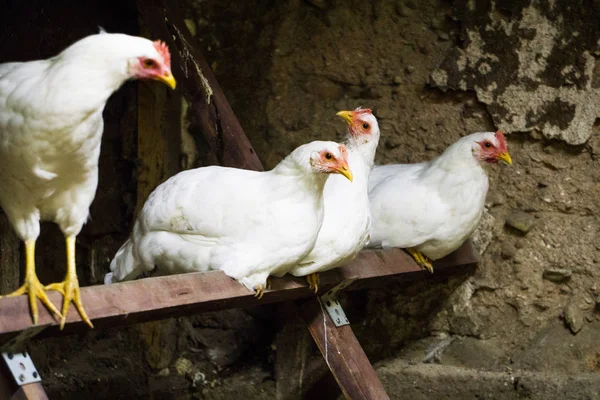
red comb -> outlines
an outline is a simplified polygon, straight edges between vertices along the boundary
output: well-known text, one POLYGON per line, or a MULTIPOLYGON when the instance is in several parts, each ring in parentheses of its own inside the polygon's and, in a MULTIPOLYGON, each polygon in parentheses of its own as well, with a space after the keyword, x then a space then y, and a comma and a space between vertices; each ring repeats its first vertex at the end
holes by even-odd
POLYGON ((347 160, 347 149, 345 145, 344 144, 340 144, 339 147, 340 152, 345 160, 347 160))
POLYGON ((357 107, 354 111, 354 113, 358 114, 369 113, 367 114, 372 114, 372 110, 368 108, 364 109, 360 107, 357 107))
POLYGON ((498 140, 500 148, 504 150, 506 150, 506 142, 504 134, 501 130, 498 130, 495 134, 495 138, 498 140))
POLYGON ((498 130, 495 134, 495 136, 498 141, 502 143, 505 142, 505 138, 504 133, 500 130, 498 130))
POLYGON ((153 42, 154 47, 161 56, 163 59, 164 64, 170 69, 171 67, 171 56, 169 50, 167 46, 163 41, 157 40, 153 42))

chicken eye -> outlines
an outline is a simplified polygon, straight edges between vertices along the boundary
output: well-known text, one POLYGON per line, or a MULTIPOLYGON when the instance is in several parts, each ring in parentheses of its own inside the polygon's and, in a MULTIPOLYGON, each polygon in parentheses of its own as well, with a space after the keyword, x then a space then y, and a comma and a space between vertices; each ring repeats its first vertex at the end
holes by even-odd
POLYGON ((485 146, 486 148, 490 148, 491 147, 491 143, 487 142, 486 141, 485 146))
POLYGON ((326 153, 325 157, 327 160, 331 160, 333 156, 332 155, 331 153, 326 153))
POLYGON ((151 68, 155 66, 155 61, 151 59, 145 59, 143 63, 145 68, 151 68))
POLYGON ((362 125, 363 129, 367 130, 365 129, 369 129, 369 125, 368 123, 365 123, 362 125))

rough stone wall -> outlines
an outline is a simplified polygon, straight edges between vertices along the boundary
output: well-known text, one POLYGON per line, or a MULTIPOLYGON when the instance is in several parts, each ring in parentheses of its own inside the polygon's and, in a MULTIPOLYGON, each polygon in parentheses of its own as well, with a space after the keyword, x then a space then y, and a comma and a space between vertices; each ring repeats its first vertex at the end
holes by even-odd
POLYGON ((496 126, 508 132, 535 132, 549 138, 556 138, 573 145, 583 144, 591 137, 593 123, 600 112, 599 89, 595 57, 600 55, 599 45, 600 31, 597 27, 600 3, 592 1, 540 1, 521 0, 509 2, 456 1, 451 17, 461 23, 460 39, 464 45, 451 49, 442 65, 431 74, 433 86, 445 90, 474 90, 479 101, 485 104, 496 126))

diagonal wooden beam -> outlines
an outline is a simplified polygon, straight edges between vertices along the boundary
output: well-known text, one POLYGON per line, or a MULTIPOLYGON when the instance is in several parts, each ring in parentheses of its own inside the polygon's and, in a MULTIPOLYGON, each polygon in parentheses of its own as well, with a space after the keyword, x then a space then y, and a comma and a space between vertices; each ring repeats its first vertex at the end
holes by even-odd
MULTIPOLYGON (((310 298, 315 296, 308 288, 303 279, 287 276, 280 279, 273 279, 272 289, 266 292, 262 300, 257 300, 246 288, 219 271, 205 272, 142 279, 123 283, 85 287, 81 289, 82 298, 89 316, 97 328, 108 328, 205 312, 258 305, 283 301, 310 298)), ((420 269, 411 257, 401 250, 368 250, 361 252, 357 258, 348 265, 322 274, 320 293, 325 292, 341 281, 352 279, 357 279, 347 290, 351 290, 385 285, 392 280, 407 282, 418 280, 442 278, 452 274, 472 271, 476 259, 471 246, 467 244, 457 255, 461 262, 457 263, 451 258, 443 260, 435 265, 435 275, 420 269)), ((0 299, 0 344, 5 343, 17 334, 32 328, 27 296, 0 299)), ((70 311, 64 331, 58 331, 57 323, 44 307, 40 307, 39 326, 45 326, 39 337, 65 335, 88 330, 76 313, 70 311)), ((61 296, 56 292, 49 292, 50 301, 60 304, 61 296)))
POLYGON ((167 0, 138 0, 138 9, 143 30, 148 32, 152 38, 164 40, 169 47, 172 57, 172 67, 179 89, 189 104, 188 115, 188 129, 194 138, 201 142, 197 149, 202 152, 200 156, 203 165, 216 165, 256 170, 264 170, 259 160, 203 55, 196 44, 176 6, 167 0))
POLYGON ((297 311, 303 318, 311 335, 343 393, 347 399, 358 400, 385 400, 389 398, 375 371, 354 334, 350 325, 336 327, 317 297, 296 302, 297 306, 297 311))

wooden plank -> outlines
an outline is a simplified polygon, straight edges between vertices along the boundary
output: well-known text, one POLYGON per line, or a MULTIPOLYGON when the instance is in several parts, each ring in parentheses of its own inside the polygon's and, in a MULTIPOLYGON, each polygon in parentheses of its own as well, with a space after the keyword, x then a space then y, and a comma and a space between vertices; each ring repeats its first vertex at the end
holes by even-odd
POLYGON ((166 0, 138 0, 138 6, 141 22, 148 30, 151 38, 159 38, 165 41, 171 52, 173 73, 178 83, 179 89, 189 104, 188 113, 189 131, 199 143, 198 150, 202 152, 200 156, 203 165, 217 165, 256 170, 263 170, 262 166, 225 97, 208 64, 195 42, 177 8, 166 0))
POLYGON ((384 400, 389 398, 380 380, 349 325, 336 327, 318 298, 313 298, 297 302, 299 311, 308 327, 308 329, 322 354, 329 368, 346 398, 356 400, 384 400))
POLYGON ((47 395, 41 383, 37 382, 21 386, 15 393, 11 398, 11 400, 48 400, 47 395))
MULTIPOLYGON (((187 315, 196 313, 243 307, 304 298, 314 297, 303 279, 289 276, 273 280, 272 290, 267 291, 261 301, 254 298, 252 293, 220 271, 205 272, 143 279, 123 283, 85 287, 80 290, 87 312, 97 328, 112 327, 187 315)), ((460 264, 448 265, 443 262, 436 264, 436 273, 432 274, 419 268, 410 256, 400 250, 365 250, 349 265, 322 274, 320 294, 346 279, 357 279, 347 290, 384 285, 393 279, 405 282, 427 279, 442 278, 452 273, 472 271, 476 259, 469 244, 460 264)), ((0 343, 31 326, 26 296, 0 299, 0 343)), ((59 332, 55 321, 45 308, 40 307, 39 325, 49 326, 40 336, 60 335, 89 330, 80 320, 78 313, 69 313, 64 332, 59 332)), ((60 294, 52 291, 48 297, 56 304, 60 303, 60 294)))

